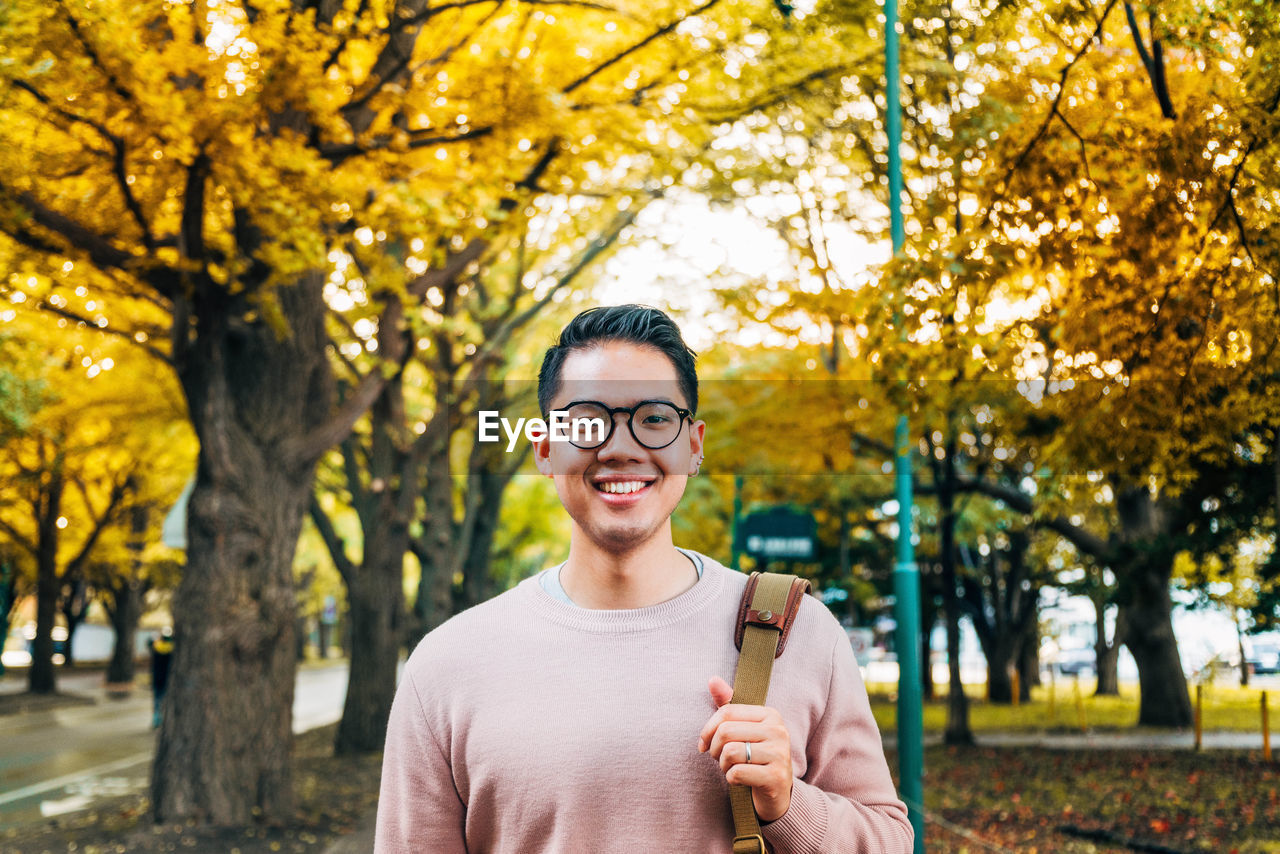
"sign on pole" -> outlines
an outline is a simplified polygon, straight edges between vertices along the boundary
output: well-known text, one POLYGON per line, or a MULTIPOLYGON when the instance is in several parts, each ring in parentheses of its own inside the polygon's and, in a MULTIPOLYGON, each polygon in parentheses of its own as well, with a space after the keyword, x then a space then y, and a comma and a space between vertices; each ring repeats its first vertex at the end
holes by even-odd
POLYGON ((784 507, 777 507, 767 510, 750 514, 743 519, 740 530, 744 551, 753 558, 763 563, 772 560, 812 560, 816 554, 816 523, 811 513, 784 507))

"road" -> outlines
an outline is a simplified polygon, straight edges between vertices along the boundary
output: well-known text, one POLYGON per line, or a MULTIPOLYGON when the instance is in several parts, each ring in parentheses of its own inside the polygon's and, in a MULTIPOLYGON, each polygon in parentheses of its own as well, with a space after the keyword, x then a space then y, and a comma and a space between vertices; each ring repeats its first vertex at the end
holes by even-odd
MULTIPOLYGON (((79 673, 60 676, 59 691, 99 698, 96 704, 0 717, 0 828, 89 807, 99 798, 142 791, 147 787, 156 734, 151 728, 151 696, 146 689, 138 690, 127 700, 105 700, 101 673, 79 673)), ((300 669, 297 676, 293 714, 294 732, 301 732, 339 720, 347 684, 346 662, 300 669)))

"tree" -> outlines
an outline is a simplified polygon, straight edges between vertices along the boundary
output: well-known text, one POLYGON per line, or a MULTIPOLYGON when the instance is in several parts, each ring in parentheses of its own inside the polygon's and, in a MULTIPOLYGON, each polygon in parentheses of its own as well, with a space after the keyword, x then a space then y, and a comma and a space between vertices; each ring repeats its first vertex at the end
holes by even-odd
MULTIPOLYGON (((589 3, 377 1, 350 8, 337 2, 203 5, 69 4, 8 9, 3 26, 11 34, 2 143, 10 156, 0 180, 4 232, 64 289, 71 273, 92 283, 93 301, 112 296, 106 326, 171 360, 201 449, 188 523, 188 567, 173 603, 180 636, 175 671, 202 677, 174 681, 172 714, 161 729, 153 790, 156 817, 233 824, 285 817, 292 807, 288 757, 294 629, 291 561, 319 458, 345 435, 401 368, 394 360, 364 374, 340 401, 329 359, 329 300, 381 306, 385 296, 401 300, 404 328, 418 336, 435 322, 429 303, 486 251, 504 220, 543 189, 590 185, 601 166, 646 157, 666 138, 704 132, 703 115, 757 94, 748 86, 721 87, 725 54, 745 63, 761 53, 759 35, 776 23, 773 6, 723 0, 614 8, 589 3), (367 276, 341 273, 330 258, 373 243, 401 248, 367 276)), ((784 68, 757 81, 766 92, 798 71, 784 68)), ((69 300, 50 309, 82 316, 97 311, 69 300)))
POLYGON ((1031 554, 1031 533, 1024 529, 997 533, 995 549, 986 544, 984 560, 988 565, 985 572, 965 576, 961 582, 964 593, 959 602, 972 621, 987 662, 989 700, 995 703, 1010 703, 1014 699, 1010 675, 1016 667, 1019 674, 1019 699, 1029 700, 1032 683, 1022 666, 1021 657, 1028 645, 1034 648, 1037 637, 1038 599, 1042 582, 1036 578, 1035 568, 1029 565, 1031 554))
POLYGON ((96 562, 112 562, 113 528, 121 524, 125 507, 171 482, 172 455, 190 451, 189 437, 182 433, 174 395, 132 396, 126 390, 151 367, 139 352, 98 332, 78 329, 63 320, 60 325, 43 317, 25 317, 9 321, 10 334, 24 343, 18 369, 27 372, 27 381, 46 387, 44 404, 27 418, 24 430, 11 432, 0 446, 0 467, 5 471, 0 496, 0 539, 22 558, 36 593, 37 623, 29 685, 32 692, 46 693, 55 690, 52 631, 60 597, 77 599, 62 606, 68 617, 68 646, 76 618, 83 616, 96 581, 90 570, 96 562))

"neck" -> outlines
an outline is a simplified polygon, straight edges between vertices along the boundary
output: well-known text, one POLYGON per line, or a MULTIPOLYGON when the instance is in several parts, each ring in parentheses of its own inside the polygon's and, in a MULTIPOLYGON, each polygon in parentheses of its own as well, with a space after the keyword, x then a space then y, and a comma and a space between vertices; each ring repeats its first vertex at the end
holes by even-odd
POLYGON ((693 587, 699 577, 691 560, 676 549, 669 538, 660 538, 624 553, 608 552, 589 542, 575 530, 571 542, 569 556, 560 573, 560 580, 565 592, 574 603, 584 608, 619 610, 647 607, 672 599, 693 587))

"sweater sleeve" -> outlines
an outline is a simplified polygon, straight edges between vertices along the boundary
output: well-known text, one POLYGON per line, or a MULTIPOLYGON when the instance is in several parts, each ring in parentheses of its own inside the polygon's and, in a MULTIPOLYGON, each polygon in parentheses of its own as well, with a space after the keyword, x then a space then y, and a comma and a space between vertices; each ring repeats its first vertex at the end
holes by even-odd
POLYGON ((776 854, 911 854, 914 834, 904 805, 897 797, 867 695, 852 649, 841 634, 832 651, 830 681, 826 708, 804 748, 808 766, 803 778, 795 778, 789 810, 779 819, 763 827, 763 835, 776 854))
POLYGON ((455 785, 451 768, 426 718, 415 683, 407 668, 394 699, 389 719, 383 762, 374 847, 375 854, 415 854, 429 847, 433 854, 466 854, 465 831, 465 807, 455 785))

